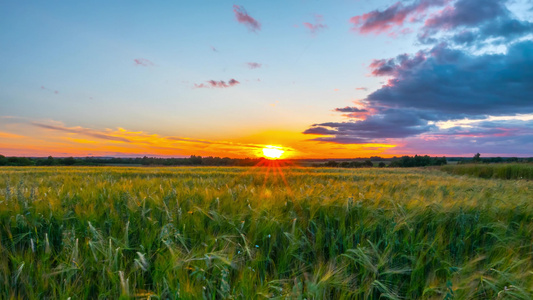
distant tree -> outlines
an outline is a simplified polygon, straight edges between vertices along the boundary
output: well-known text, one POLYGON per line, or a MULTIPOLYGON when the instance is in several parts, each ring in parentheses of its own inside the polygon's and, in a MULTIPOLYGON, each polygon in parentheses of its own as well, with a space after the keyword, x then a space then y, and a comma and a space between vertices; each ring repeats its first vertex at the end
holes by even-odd
POLYGON ((378 165, 379 168, 382 168, 386 166, 387 165, 383 162, 380 162, 378 165))
POLYGON ((476 153, 478 154, 475 154, 472 160, 472 161, 476 163, 481 162, 480 153, 476 153))
POLYGON ((373 164, 371 160, 370 159, 366 159, 368 160, 365 160, 364 165, 366 167, 373 167, 373 164))
POLYGON ((1 155, 0 156, 0 166, 4 166, 7 165, 7 158, 5 156, 1 155))
POLYGON ((72 158, 74 157, 69 157, 64 159, 63 160, 63 164, 69 166, 74 165, 76 163, 76 159, 72 158))
POLYGON ((351 167, 350 166, 350 162, 345 161, 341 163, 340 166, 340 167, 345 168, 351 167))
POLYGON ((201 165, 202 163, 202 157, 200 156, 191 155, 189 159, 190 164, 193 165, 201 165))
POLYGON ((327 167, 338 167, 339 165, 339 163, 335 161, 329 161, 324 165, 327 167))
POLYGON ((24 157, 10 157, 8 158, 7 159, 7 165, 10 166, 30 166, 34 164, 34 163, 31 159, 24 157))
POLYGON ((58 164, 57 163, 53 157, 52 156, 48 156, 46 160, 41 161, 42 165, 50 166, 58 164))

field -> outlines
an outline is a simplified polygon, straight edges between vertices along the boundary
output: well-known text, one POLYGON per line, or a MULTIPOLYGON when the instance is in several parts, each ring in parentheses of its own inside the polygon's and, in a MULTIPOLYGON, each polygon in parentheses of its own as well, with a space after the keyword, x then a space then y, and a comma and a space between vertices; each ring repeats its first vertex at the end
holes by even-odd
POLYGON ((508 163, 500 163, 496 164, 468 164, 449 166, 442 166, 442 170, 452 174, 476 176, 481 178, 510 179, 526 179, 533 180, 533 164, 529 163, 516 163, 512 164, 508 163))
POLYGON ((453 175, 434 169, 346 169, 282 168, 283 176, 265 168, 139 168, 114 167, 8 167, 0 169, 0 269, 0 298, 47 299, 119 298, 186 299, 260 299, 264 298, 323 299, 530 299, 533 292, 533 185, 532 181, 485 179, 453 175))

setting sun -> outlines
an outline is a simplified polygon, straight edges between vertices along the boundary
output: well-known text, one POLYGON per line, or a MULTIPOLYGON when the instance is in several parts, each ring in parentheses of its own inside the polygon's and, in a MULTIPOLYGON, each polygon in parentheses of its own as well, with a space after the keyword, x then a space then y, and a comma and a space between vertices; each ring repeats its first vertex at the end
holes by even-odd
POLYGON ((262 149, 263 154, 266 158, 271 159, 277 159, 281 157, 285 151, 280 148, 281 147, 271 146, 269 145, 262 149))

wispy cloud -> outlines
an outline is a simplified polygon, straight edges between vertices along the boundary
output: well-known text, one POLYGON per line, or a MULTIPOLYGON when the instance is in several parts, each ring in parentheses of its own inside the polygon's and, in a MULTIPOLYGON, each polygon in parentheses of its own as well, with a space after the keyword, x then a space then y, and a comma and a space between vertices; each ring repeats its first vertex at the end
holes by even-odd
POLYGON ((441 6, 447 3, 450 0, 418 0, 407 6, 401 2, 397 2, 384 10, 375 10, 365 14, 352 17, 350 21, 353 25, 352 30, 362 34, 367 34, 371 33, 378 34, 389 32, 390 33, 392 29, 400 27, 407 21, 414 22, 419 21, 419 16, 424 14, 430 7, 437 6, 441 6))
POLYGON ((314 35, 319 31, 327 28, 327 25, 323 24, 323 16, 321 15, 315 15, 315 22, 314 24, 309 22, 304 22, 303 25, 305 28, 309 29, 310 33, 314 35))
POLYGON ((106 132, 95 131, 91 129, 80 127, 68 127, 56 125, 52 125, 44 124, 36 122, 33 122, 32 125, 43 128, 53 130, 61 131, 83 135, 96 138, 108 140, 113 141, 123 142, 127 142, 127 143, 131 142, 129 139, 121 137, 115 136, 106 132))
POLYGON ((50 89, 44 86, 41 86, 41 90, 44 90, 55 94, 59 94, 60 93, 56 90, 50 89))
POLYGON ((261 68, 262 64, 255 62, 248 62, 245 64, 249 67, 247 68, 254 69, 261 68))
POLYGON ((261 24, 255 19, 248 14, 244 8, 244 7, 237 5, 233 5, 233 11, 235 15, 236 20, 240 23, 245 25, 248 29, 255 32, 256 31, 261 30, 261 24))
MULTIPOLYGON (((194 155, 215 156, 226 155, 232 157, 253 157, 260 155, 261 149, 266 146, 262 144, 244 143, 220 140, 211 140, 191 138, 176 136, 166 136, 140 131, 130 131, 124 128, 108 129, 96 129, 77 126, 65 126, 63 123, 49 120, 28 122, 20 125, 29 125, 28 129, 33 134, 20 139, 18 135, 0 132, 0 137, 6 137, 7 144, 0 143, 0 147, 4 146, 13 145, 22 141, 28 145, 24 148, 31 150, 50 151, 44 155, 57 155, 59 149, 63 152, 82 156, 92 153, 98 155, 107 155, 115 153, 127 153, 134 156, 138 153, 150 153, 158 155, 175 156, 196 154, 194 155)), ((286 146, 287 152, 295 150, 286 146)))
POLYGON ((24 138, 24 136, 16 134, 9 133, 5 132, 0 132, 0 138, 17 139, 24 138))
POLYGON ((143 66, 145 67, 154 66, 154 63, 151 61, 147 59, 143 58, 138 58, 133 60, 135 65, 138 66, 143 66))
POLYGON ((205 82, 207 83, 195 84, 195 88, 225 88, 232 87, 236 85, 240 84, 240 82, 234 79, 230 79, 227 83, 224 81, 220 81, 210 80, 205 82))
POLYGON ((355 107, 351 107, 347 106, 343 108, 335 108, 335 110, 333 111, 340 112, 367 112, 367 110, 366 109, 362 109, 355 107))

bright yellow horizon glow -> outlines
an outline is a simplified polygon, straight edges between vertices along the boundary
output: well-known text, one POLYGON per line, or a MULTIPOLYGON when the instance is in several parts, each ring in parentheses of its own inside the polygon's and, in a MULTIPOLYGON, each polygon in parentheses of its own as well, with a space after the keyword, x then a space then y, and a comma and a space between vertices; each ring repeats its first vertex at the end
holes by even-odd
POLYGON ((262 151, 264 156, 269 159, 277 159, 281 157, 284 153, 285 151, 283 150, 279 147, 268 145, 262 149, 262 151))

